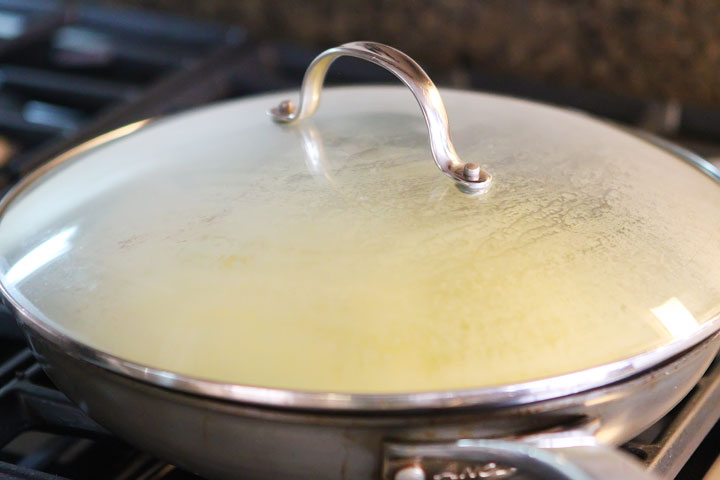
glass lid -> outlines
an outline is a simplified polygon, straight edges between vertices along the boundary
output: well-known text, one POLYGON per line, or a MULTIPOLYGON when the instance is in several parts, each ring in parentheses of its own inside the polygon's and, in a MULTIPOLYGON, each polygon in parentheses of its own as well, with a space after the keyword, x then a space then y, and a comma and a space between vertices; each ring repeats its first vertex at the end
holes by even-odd
POLYGON ((429 149, 427 127, 406 87, 327 88, 316 115, 289 125, 274 124, 265 112, 288 94, 228 102, 151 123, 127 135, 57 162, 9 200, 0 220, 0 279, 7 294, 28 314, 50 328, 101 351, 152 368, 219 382, 294 390, 378 394, 453 390, 512 384, 570 373, 620 360, 691 337, 720 312, 720 190, 718 182, 666 150, 585 115, 510 98, 452 90, 441 91, 460 159, 492 175, 490 186, 471 192, 437 169, 429 149))

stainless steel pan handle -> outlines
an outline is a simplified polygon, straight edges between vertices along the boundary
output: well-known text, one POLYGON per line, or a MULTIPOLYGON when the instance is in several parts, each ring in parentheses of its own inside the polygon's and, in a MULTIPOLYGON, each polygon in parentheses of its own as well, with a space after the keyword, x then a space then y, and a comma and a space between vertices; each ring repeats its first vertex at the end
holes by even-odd
POLYGON ((322 86, 327 72, 333 61, 342 56, 349 56, 366 60, 382 67, 394 74, 410 89, 418 103, 424 116, 428 130, 432 154, 437 165, 444 173, 464 187, 464 191, 475 193, 485 191, 490 185, 492 177, 476 164, 463 162, 458 156, 453 145, 450 134, 447 113, 437 88, 420 66, 403 52, 383 44, 372 42, 351 42, 325 51, 315 58, 306 71, 301 88, 299 105, 297 111, 292 101, 286 100, 268 112, 277 123, 293 123, 309 117, 317 110, 320 101, 322 86))
POLYGON ((598 444, 593 437, 584 437, 582 442, 579 438, 572 437, 573 446, 542 448, 522 441, 489 440, 469 439, 446 443, 432 443, 412 444, 394 443, 386 444, 383 471, 383 480, 469 480, 473 479, 506 480, 658 480, 655 476, 647 472, 630 456, 613 447, 598 444))

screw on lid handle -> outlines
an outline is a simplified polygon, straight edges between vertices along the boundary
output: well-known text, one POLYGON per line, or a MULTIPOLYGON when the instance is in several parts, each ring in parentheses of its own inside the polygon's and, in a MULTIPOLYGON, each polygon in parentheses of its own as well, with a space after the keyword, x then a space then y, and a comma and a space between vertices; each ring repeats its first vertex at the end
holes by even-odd
POLYGON ((451 139, 447 114, 439 93, 435 85, 418 64, 405 54, 394 48, 374 42, 352 42, 324 51, 314 59, 306 71, 301 88, 299 105, 297 109, 291 101, 285 100, 269 112, 273 119, 279 123, 291 123, 310 117, 318 108, 325 75, 333 61, 342 56, 349 56, 367 60, 388 70, 400 79, 411 91, 419 104, 427 124, 432 153, 437 166, 447 175, 459 183, 463 191, 470 193, 484 192, 490 185, 492 177, 476 164, 463 162, 457 155, 451 139))

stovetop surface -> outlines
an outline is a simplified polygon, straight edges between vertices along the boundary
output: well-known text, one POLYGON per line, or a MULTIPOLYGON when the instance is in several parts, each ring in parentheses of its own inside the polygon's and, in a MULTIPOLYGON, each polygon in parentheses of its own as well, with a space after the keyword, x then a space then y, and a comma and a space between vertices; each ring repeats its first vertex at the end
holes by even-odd
MULTIPOLYGON (((187 20, 142 11, 90 6, 72 6, 56 0, 0 0, 0 194, 25 174, 70 147, 106 131, 140 119, 173 112, 214 101, 299 86, 304 70, 319 51, 291 44, 271 43, 250 39, 241 27, 230 27, 187 20)), ((133 448, 95 424, 52 385, 30 353, 13 318, 0 307, 0 478, 41 480, 152 479, 188 480, 200 478, 133 448)), ((720 111, 666 102, 650 102, 486 76, 469 65, 458 65, 456 69, 428 72, 440 86, 487 90, 576 108, 671 138, 705 156, 720 159, 720 111)), ((625 447, 669 480, 677 474, 677 480, 720 479, 720 466, 710 469, 720 454, 720 426, 713 427, 720 413, 720 365, 716 364, 680 406, 625 447)), ((328 74, 328 83, 393 83, 397 81, 384 70, 350 59, 340 59, 328 74)))

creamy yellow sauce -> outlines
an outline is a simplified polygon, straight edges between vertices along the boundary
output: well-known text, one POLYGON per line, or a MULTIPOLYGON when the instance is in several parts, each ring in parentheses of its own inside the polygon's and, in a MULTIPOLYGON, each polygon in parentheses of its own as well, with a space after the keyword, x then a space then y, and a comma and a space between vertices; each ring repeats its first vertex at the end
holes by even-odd
MULTIPOLYGON (((237 155, 188 155, 119 186, 104 189, 89 203, 67 211, 54 226, 67 234, 65 251, 16 283, 35 307, 86 343, 134 362, 198 377, 242 384, 303 390, 378 393, 459 389, 520 382, 579 370, 637 354, 689 333, 719 309, 720 187, 675 159, 616 132, 564 113, 537 113, 553 117, 547 125, 524 117, 513 102, 498 104, 497 129, 515 127, 518 136, 482 143, 467 126, 456 131, 456 144, 478 154, 497 182, 486 196, 471 197, 461 193, 431 163, 421 124, 358 116, 345 121, 317 121, 324 140, 322 173, 303 152, 300 137, 290 131, 239 129, 237 155), (566 138, 563 156, 555 149, 571 124, 579 139, 566 138), (593 143, 598 130, 618 142, 616 147, 593 143), (244 146, 247 138, 260 138, 270 153, 244 146), (672 191, 663 190, 667 178, 675 178, 672 191)), ((458 108, 469 101, 460 94, 452 94, 448 105, 458 108)), ((39 245, 49 237, 39 228, 33 241, 39 245)), ((204 140, 210 145, 218 133, 208 131, 204 140)), ((11 266, 24 255, 5 255, 11 266)))

